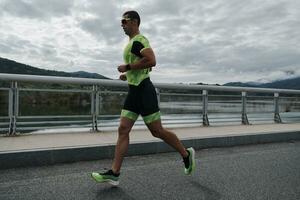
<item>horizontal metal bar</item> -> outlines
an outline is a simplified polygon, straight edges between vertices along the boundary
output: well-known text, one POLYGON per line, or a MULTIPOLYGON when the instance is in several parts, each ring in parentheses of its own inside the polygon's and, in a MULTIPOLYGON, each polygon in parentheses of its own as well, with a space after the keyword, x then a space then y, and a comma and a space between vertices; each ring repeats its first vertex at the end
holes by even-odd
POLYGON ((127 92, 123 91, 100 91, 100 94, 126 94, 129 92, 125 91, 127 92))
POLYGON ((247 98, 247 106, 253 106, 253 104, 266 104, 270 105, 274 103, 272 100, 248 100, 247 98))
POLYGON ((162 96, 168 96, 166 95, 173 96, 190 96, 197 97, 201 97, 204 95, 200 94, 192 94, 178 93, 163 93, 163 92, 159 94, 162 96))
POLYGON ((258 113, 261 117, 265 116, 269 116, 274 114, 274 112, 272 111, 268 111, 256 112, 252 112, 250 111, 246 113, 250 116, 250 117, 254 115, 257 116, 258 113))
POLYGON ((8 126, 9 124, 9 122, 4 123, 6 122, 0 122, 0 126, 8 126))
POLYGON ((249 118, 250 123, 253 122, 270 122, 274 123, 274 119, 273 118, 267 119, 251 119, 249 118))
POLYGON ((212 95, 208 94, 209 97, 229 97, 240 98, 242 94, 240 95, 212 95))
POLYGON ((242 120, 241 122, 241 118, 239 119, 234 120, 236 119, 230 119, 226 120, 222 119, 218 120, 211 120, 210 118, 210 122, 213 123, 226 123, 227 121, 227 123, 231 122, 229 123, 234 122, 240 122, 241 124, 242 120))
MULTIPOLYGON (((95 79, 81 78, 62 77, 52 76, 44 76, 28 75, 12 74, 0 73, 0 80, 5 81, 33 82, 56 83, 80 84, 83 85, 96 85, 109 86, 124 87, 128 87, 126 82, 118 80, 95 79)), ((283 93, 296 94, 300 94, 300 90, 280 89, 261 88, 247 87, 234 87, 222 86, 200 85, 193 85, 183 84, 171 83, 173 84, 167 83, 154 83, 155 87, 159 88, 172 89, 176 89, 199 90, 206 90, 221 91, 242 92, 240 91, 248 92, 271 93, 283 93)))
POLYGON ((290 99, 293 100, 291 99, 299 100, 300 102, 300 97, 284 97, 281 96, 277 98, 284 100, 285 99, 290 99))
MULTIPOLYGON (((182 115, 178 114, 170 115, 162 115, 162 119, 165 120, 182 120, 182 121, 186 120, 201 119, 202 116, 200 116, 200 112, 198 118, 197 115, 193 116, 194 117, 183 118, 182 115), (178 118, 177 119, 174 117, 178 116, 178 118)), ((107 123, 107 121, 111 121, 111 119, 106 119, 108 120, 99 120, 101 125, 101 122, 103 122, 107 123)), ((119 119, 119 117, 120 116, 115 116, 118 117, 117 119, 119 119)), ((141 122, 143 123, 142 119, 141 122)))
MULTIPOLYGON (((214 120, 223 119, 228 119, 228 117, 209 117, 210 120, 214 120)), ((235 117, 230 117, 230 119, 241 119, 241 116, 237 116, 235 117)), ((240 115, 241 115, 241 114, 240 113, 240 115)))
POLYGON ((162 117, 163 120, 191 120, 202 119, 202 116, 200 116, 200 112, 198 117, 194 116, 196 117, 186 118, 176 118, 166 117, 162 117))
POLYGON ((90 93, 94 91, 91 90, 80 90, 68 89, 70 90, 64 89, 39 89, 23 88, 19 88, 19 91, 23 91, 36 92, 61 92, 76 93, 90 93))
POLYGON ((178 84, 158 83, 156 84, 154 83, 155 86, 159 88, 172 89, 178 89, 203 90, 221 91, 236 92, 243 92, 241 91, 248 92, 267 93, 285 93, 296 94, 300 94, 300 90, 280 89, 263 88, 243 87, 237 87, 219 86, 199 85, 192 85, 178 84))
POLYGON ((61 116, 18 116, 18 119, 42 119, 55 118, 53 119, 62 118, 89 118, 93 116, 91 115, 65 115, 61 116))
MULTIPOLYGON (((177 117, 182 119, 183 118, 182 114, 165 114, 163 113, 162 117, 177 117)), ((185 118, 187 118, 191 116, 191 117, 196 116, 197 116, 201 113, 198 114, 198 113, 194 114, 189 114, 185 115, 185 118)))
POLYGON ((89 123, 90 125, 91 121, 41 121, 39 122, 17 122, 17 125, 34 125, 49 124, 72 124, 85 123, 89 123))
POLYGON ((218 103, 227 104, 232 104, 241 103, 242 100, 241 99, 233 100, 230 99, 226 100, 211 100, 209 101, 211 105, 212 104, 218 103))
POLYGON ((11 89, 9 88, 0 88, 0 90, 5 91, 9 91, 11 89))
POLYGON ((29 75, 17 74, 12 74, 0 73, 0 80, 5 81, 10 81, 29 82, 50 83, 57 83, 70 84, 91 85, 113 86, 122 87, 128 87, 126 83, 120 80, 115 80, 99 79, 79 78, 68 77, 48 76, 29 75))
POLYGON ((273 120, 273 116, 268 117, 264 116, 266 117, 254 117, 248 116, 249 121, 251 118, 251 120, 258 119, 258 120, 267 119, 273 120))
POLYGON ((265 98, 270 99, 274 99, 274 96, 247 96, 247 99, 253 98, 258 99, 267 99, 265 98))
POLYGON ((109 118, 120 117, 120 115, 98 115, 98 118, 107 118, 105 117, 109 118))
MULTIPOLYGON (((185 124, 201 124, 203 122, 202 119, 198 119, 200 120, 185 121, 180 121, 180 125, 185 124)), ((167 121, 163 123, 165 124, 172 125, 173 124, 177 124, 178 125, 179 124, 178 121, 167 121)))
MULTIPOLYGON (((180 125, 187 124, 200 124, 202 123, 202 119, 198 119, 200 120, 186 121, 188 120, 182 121, 180 121, 180 125)), ((116 123, 103 124, 103 123, 98 124, 98 128, 99 126, 101 130, 101 127, 113 127, 118 126, 118 122, 114 122, 116 123)), ((163 122, 165 123, 163 124, 168 125, 175 125, 173 124, 179 125, 178 121, 172 121, 174 120, 170 121, 167 120, 163 122)), ((140 120, 135 123, 135 126, 145 126, 144 122, 141 120, 140 120)))
POLYGON ((20 131, 22 130, 24 131, 29 130, 27 131, 38 130, 54 129, 66 129, 71 128, 69 129, 76 128, 81 128, 90 127, 87 125, 88 126, 80 125, 73 125, 71 126, 50 126, 34 127, 18 127, 19 132, 20 131))
POLYGON ((289 118, 294 119, 300 119, 300 116, 281 116, 281 118, 285 119, 286 118, 291 119, 289 118))

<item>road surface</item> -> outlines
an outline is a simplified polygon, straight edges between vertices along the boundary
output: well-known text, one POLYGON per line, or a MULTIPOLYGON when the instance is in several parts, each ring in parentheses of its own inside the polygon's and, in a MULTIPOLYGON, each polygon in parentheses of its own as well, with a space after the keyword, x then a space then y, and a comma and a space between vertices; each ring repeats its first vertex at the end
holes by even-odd
POLYGON ((300 200, 300 141, 294 142, 232 147, 200 150, 196 152, 196 172, 191 176, 184 176, 183 171, 183 164, 178 153, 169 153, 141 156, 129 157, 125 159, 123 167, 119 187, 113 187, 107 184, 100 184, 93 181, 89 174, 93 171, 98 171, 110 166, 112 160, 104 160, 64 164, 51 166, 23 168, 4 170, 0 170, 0 200, 19 199, 57 199, 81 199, 85 200, 94 199, 129 199, 155 200, 166 199, 176 199, 180 200, 197 199, 215 200, 219 199, 238 200, 264 200, 268 199, 277 200, 300 200))

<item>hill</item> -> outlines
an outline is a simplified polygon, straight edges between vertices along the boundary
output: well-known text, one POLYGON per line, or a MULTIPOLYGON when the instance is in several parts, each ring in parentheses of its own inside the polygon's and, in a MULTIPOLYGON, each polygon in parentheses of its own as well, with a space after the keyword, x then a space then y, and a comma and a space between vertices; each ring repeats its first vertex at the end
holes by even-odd
POLYGON ((81 71, 70 73, 61 71, 49 70, 42 69, 34 67, 11 60, 3 58, 0 57, 0 73, 19 74, 41 75, 48 76, 53 76, 72 77, 88 78, 103 79, 110 79, 102 75, 96 73, 92 73, 81 71))
MULTIPOLYGON (((110 79, 102 75, 95 73, 91 73, 83 71, 74 72, 70 73, 61 71, 47 70, 34 67, 11 60, 3 58, 0 57, 0 73, 19 74, 42 75, 47 76, 51 76, 74 77, 86 78, 105 79, 110 79)), ((296 77, 296 78, 287 79, 283 80, 280 80, 268 83, 262 83, 264 84, 253 82, 244 83, 242 82, 230 82, 223 85, 224 86, 248 87, 250 87, 271 88, 288 89, 295 89, 300 90, 300 77, 296 77)), ((202 84, 204 83, 200 83, 198 84, 202 84)))
POLYGON ((252 83, 232 82, 224 84, 224 86, 230 86, 247 87, 252 87, 269 88, 287 89, 293 89, 300 90, 300 77, 295 77, 297 78, 293 78, 287 79, 274 81, 269 83, 261 83, 263 84, 256 83, 252 83))

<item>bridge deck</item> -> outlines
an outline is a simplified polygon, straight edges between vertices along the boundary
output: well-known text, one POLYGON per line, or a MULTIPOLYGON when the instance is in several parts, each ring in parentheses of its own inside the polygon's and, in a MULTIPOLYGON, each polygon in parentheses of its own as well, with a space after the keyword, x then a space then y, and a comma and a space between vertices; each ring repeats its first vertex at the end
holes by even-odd
MULTIPOLYGON (((117 138, 117 131, 105 131, 94 133, 84 132, 63 133, 35 134, 27 134, 14 137, 0 137, 0 153, 22 151, 48 149, 55 149, 75 147, 83 147, 105 145, 115 145, 117 138)), ((203 127, 173 128, 170 129, 182 140, 199 139, 223 137, 241 136, 246 135, 275 133, 290 132, 300 132, 300 122, 295 124, 271 124, 253 125, 217 126, 203 127)), ((130 143, 139 143, 160 141, 158 139, 153 137, 149 131, 145 129, 134 129, 130 134, 130 143)))
MULTIPOLYGON (((0 137, 0 169, 19 167, 50 165, 60 163, 74 162, 88 160, 95 160, 108 158, 112 158, 114 154, 114 149, 117 138, 117 131, 103 131, 105 132, 92 133, 87 132, 75 133, 29 134, 12 137, 0 137)), ((279 142, 284 142, 296 140, 300 140, 300 123, 294 124, 278 124, 248 125, 211 127, 200 127, 178 128, 172 129, 180 139, 186 147, 192 146, 196 149, 200 149, 216 147, 226 147, 240 145, 279 142)), ((133 156, 147 154, 170 152, 175 151, 159 139, 153 137, 148 130, 134 129, 131 134, 130 139, 131 140, 127 156, 133 156)))

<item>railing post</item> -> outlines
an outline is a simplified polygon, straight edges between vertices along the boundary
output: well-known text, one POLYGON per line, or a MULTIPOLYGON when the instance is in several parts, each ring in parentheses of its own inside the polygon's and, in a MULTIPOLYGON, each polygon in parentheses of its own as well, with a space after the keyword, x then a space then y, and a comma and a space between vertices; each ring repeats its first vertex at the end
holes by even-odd
POLYGON ((98 131, 98 122, 99 106, 99 94, 98 87, 97 85, 93 85, 93 88, 91 96, 91 106, 92 122, 92 131, 98 131))
POLYGON ((247 94, 246 92, 242 92, 242 124, 245 125, 249 125, 249 122, 247 116, 247 112, 246 108, 247 102, 247 94))
POLYGON ((96 98, 95 96, 96 100, 95 113, 95 130, 98 131, 99 131, 98 126, 98 119, 100 107, 100 93, 99 88, 100 87, 96 86, 96 98))
POLYGON ((102 88, 99 87, 99 90, 100 88, 98 95, 99 93, 99 105, 98 114, 100 114, 100 113, 103 109, 104 108, 103 103, 104 99, 102 95, 102 94, 105 94, 105 91, 104 93, 102 92, 102 88))
POLYGON ((202 98, 203 106, 203 126, 209 126, 208 113, 208 92, 207 90, 203 90, 202 98))
POLYGON ((9 118, 10 120, 8 132, 8 133, 6 134, 11 135, 13 131, 12 132, 13 128, 13 120, 14 122, 13 115, 14 117, 13 112, 13 104, 14 100, 12 99, 14 99, 13 95, 14 97, 13 86, 13 81, 11 84, 11 87, 9 91, 9 96, 8 103, 9 101, 8 110, 9 118))
POLYGON ((160 108, 160 90, 157 88, 155 88, 157 96, 158 105, 160 108))
POLYGON ((12 82, 11 83, 11 87, 9 93, 9 115, 10 121, 8 135, 16 135, 16 133, 17 129, 16 124, 18 113, 19 95, 17 83, 18 82, 14 81, 12 82))
POLYGON ((274 121, 277 123, 282 123, 282 122, 279 112, 279 93, 274 93, 274 121))

